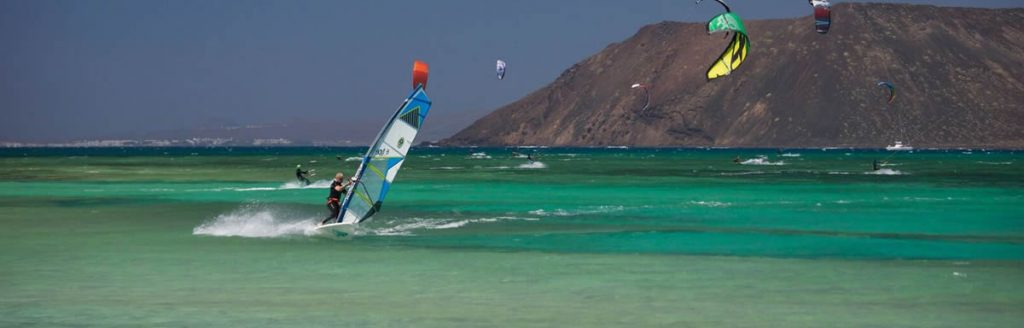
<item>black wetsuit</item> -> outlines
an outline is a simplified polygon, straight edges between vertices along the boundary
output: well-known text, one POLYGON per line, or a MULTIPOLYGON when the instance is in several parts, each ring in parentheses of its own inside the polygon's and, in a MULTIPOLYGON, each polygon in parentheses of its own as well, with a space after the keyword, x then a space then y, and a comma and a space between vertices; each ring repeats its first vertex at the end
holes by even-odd
POLYGON ((330 186, 329 193, 326 205, 330 211, 330 215, 321 222, 325 223, 329 221, 338 217, 340 210, 341 206, 340 202, 342 198, 347 192, 346 188, 342 187, 340 191, 334 188, 344 183, 337 180, 333 180, 330 186))
POLYGON ((296 171, 296 178, 305 185, 309 185, 311 182, 303 175, 308 174, 309 174, 309 171, 304 171, 300 169, 302 168, 297 168, 296 171))
POLYGON ((880 164, 878 160, 874 160, 873 163, 873 167, 874 171, 877 171, 881 169, 881 168, 880 164))

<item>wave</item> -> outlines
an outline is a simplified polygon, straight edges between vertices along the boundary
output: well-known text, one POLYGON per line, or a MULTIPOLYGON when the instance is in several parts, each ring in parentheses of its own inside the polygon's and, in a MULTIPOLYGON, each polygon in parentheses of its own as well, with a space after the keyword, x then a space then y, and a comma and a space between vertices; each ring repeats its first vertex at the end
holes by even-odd
POLYGON ((976 163, 988 165, 1011 165, 1014 163, 1012 162, 995 162, 981 161, 977 161, 976 163))
POLYGON ((356 156, 352 156, 354 157, 349 157, 344 160, 346 162, 362 161, 362 157, 356 156))
POLYGON ((710 207, 714 208, 727 207, 732 206, 732 204, 727 202, 709 201, 691 201, 686 204, 693 205, 703 207, 710 207))
POLYGON ((429 169, 434 170, 454 170, 465 169, 462 167, 456 167, 448 166, 444 166, 442 167, 432 167, 429 169))
POLYGON ((902 200, 907 201, 926 201, 933 202, 956 201, 960 201, 967 200, 967 198, 943 197, 945 198, 939 197, 903 197, 902 200))
POLYGON ((527 221, 536 221, 540 219, 536 218, 527 218, 504 216, 502 217, 481 218, 469 219, 447 219, 425 218, 412 218, 410 223, 409 220, 395 221, 390 221, 386 224, 402 223, 393 226, 381 228, 366 230, 362 233, 381 236, 410 236, 415 235, 414 231, 421 230, 439 230, 459 228, 470 224, 481 223, 492 223, 502 221, 520 220, 527 221))
POLYGON ((562 217, 584 215, 617 212, 625 210, 625 206, 616 206, 606 205, 604 206, 600 206, 573 210, 555 209, 550 211, 543 209, 539 209, 527 212, 530 214, 541 216, 558 216, 562 217))
POLYGON ((316 234, 315 226, 318 222, 318 218, 290 216, 271 209, 263 208, 259 206, 247 206, 229 213, 220 215, 208 221, 201 224, 193 229, 193 235, 199 235, 227 237, 274 238, 293 236, 310 236, 316 234))
POLYGON ((757 175, 766 174, 766 172, 760 171, 750 171, 748 172, 724 172, 720 173, 720 175, 725 176, 736 176, 753 175, 757 175))
POLYGON ((217 191, 222 191, 226 190, 235 191, 269 191, 278 190, 278 188, 272 187, 253 187, 251 188, 219 188, 214 190, 217 191))
POLYGON ((318 189, 329 188, 333 180, 326 179, 324 180, 317 180, 312 182, 308 185, 304 185, 297 181, 288 182, 283 184, 277 188, 278 190, 295 189, 318 189))
POLYGON ((492 157, 488 155, 484 152, 476 152, 478 153, 473 153, 468 157, 471 159, 491 159, 492 157))
POLYGON ((185 191, 202 191, 206 192, 239 191, 245 192, 252 191, 270 191, 283 190, 306 189, 322 189, 329 188, 332 180, 317 180, 308 185, 304 185, 297 181, 287 182, 275 187, 247 187, 243 188, 235 187, 228 187, 208 189, 190 189, 185 191))
POLYGON ((889 168, 884 168, 879 170, 866 172, 863 174, 872 175, 907 175, 909 174, 898 170, 888 169, 889 168))
POLYGON ((537 161, 532 162, 523 164, 517 166, 517 168, 522 169, 543 169, 548 167, 543 162, 537 161))
POLYGON ((786 153, 779 155, 783 157, 788 157, 792 158, 801 157, 801 154, 797 153, 786 153))
POLYGON ((774 162, 769 161, 767 157, 762 156, 760 157, 754 158, 743 161, 739 164, 746 165, 760 165, 777 166, 781 166, 786 164, 782 161, 774 162))

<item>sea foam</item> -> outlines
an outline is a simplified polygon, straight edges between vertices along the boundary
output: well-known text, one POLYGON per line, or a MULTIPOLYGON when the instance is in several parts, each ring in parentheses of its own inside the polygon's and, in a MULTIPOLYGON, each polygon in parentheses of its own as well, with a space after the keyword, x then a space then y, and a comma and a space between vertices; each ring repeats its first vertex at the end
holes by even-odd
POLYGON ((400 221, 396 220, 387 222, 390 226, 383 227, 367 230, 366 233, 381 236, 412 236, 416 230, 440 230, 460 228, 470 224, 487 223, 516 220, 535 221, 540 220, 537 218, 526 218, 518 217, 505 216, 501 217, 496 217, 464 219, 414 218, 400 221))
POLYGON ((885 168, 882 169, 874 171, 865 172, 865 174, 872 175, 906 175, 908 174, 901 171, 885 168))
POLYGON ((777 166, 781 166, 786 164, 782 161, 774 162, 769 161, 767 157, 762 156, 755 158, 749 159, 742 162, 739 164, 746 165, 760 165, 777 166))
POLYGON ((526 163, 517 166, 517 168, 522 169, 543 169, 548 167, 543 162, 535 161, 534 162, 526 163))
POLYGON ((193 235, 201 235, 226 237, 230 236, 260 238, 274 238, 292 236, 307 236, 316 234, 315 226, 318 222, 316 218, 289 216, 272 209, 262 208, 258 206, 249 206, 221 215, 201 224, 193 229, 193 235))

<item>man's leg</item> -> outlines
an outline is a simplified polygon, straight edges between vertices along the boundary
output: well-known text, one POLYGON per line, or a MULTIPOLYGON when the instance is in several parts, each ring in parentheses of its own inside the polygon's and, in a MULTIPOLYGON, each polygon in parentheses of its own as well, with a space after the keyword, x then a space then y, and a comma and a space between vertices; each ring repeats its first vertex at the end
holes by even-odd
POLYGON ((340 204, 336 202, 330 202, 326 205, 330 211, 330 215, 321 222, 321 224, 324 224, 338 216, 340 209, 340 204))

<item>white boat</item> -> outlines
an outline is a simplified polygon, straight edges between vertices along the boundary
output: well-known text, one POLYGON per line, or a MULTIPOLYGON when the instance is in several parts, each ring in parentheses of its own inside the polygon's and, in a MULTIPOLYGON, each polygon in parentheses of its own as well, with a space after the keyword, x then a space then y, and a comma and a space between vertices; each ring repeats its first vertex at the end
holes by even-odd
POLYGON ((905 145, 900 141, 895 141, 894 145, 887 146, 886 149, 888 151, 908 151, 913 150, 913 147, 909 146, 910 145, 905 145))

